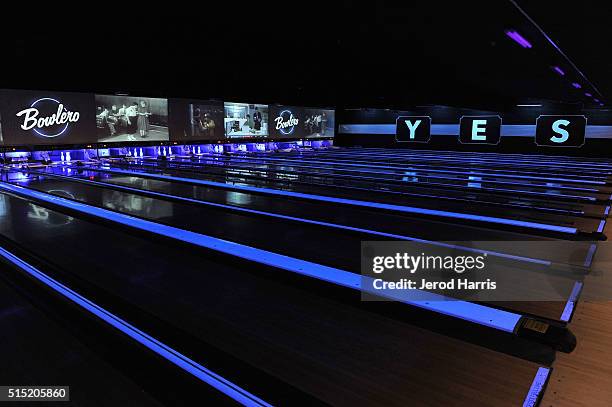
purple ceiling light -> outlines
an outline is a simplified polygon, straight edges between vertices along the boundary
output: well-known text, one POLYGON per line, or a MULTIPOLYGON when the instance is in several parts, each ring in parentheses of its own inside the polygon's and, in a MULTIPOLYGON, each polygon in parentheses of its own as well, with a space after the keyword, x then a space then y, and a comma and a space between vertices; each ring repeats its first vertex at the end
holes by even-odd
POLYGON ((504 32, 506 35, 524 48, 532 48, 532 44, 516 31, 514 30, 508 30, 504 32))
POLYGON ((597 103, 601 102, 598 100, 600 99, 595 98, 592 99, 597 103))
POLYGON ((592 94, 588 92, 585 92, 584 95, 588 97, 592 97, 592 94))
POLYGON ((563 76, 565 76, 565 72, 558 66, 552 66, 551 68, 560 75, 563 76))
POLYGON ((574 88, 579 89, 583 87, 578 83, 576 82, 573 82, 572 85, 574 88))

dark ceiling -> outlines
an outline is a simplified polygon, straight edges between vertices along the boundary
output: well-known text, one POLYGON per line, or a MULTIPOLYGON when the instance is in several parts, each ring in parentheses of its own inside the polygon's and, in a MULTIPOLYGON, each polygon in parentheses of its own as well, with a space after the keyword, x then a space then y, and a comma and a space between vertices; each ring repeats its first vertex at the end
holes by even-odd
MULTIPOLYGON (((183 96, 259 102, 348 107, 378 107, 403 108, 417 104, 445 104, 501 110, 514 104, 536 100, 591 103, 583 94, 587 88, 576 90, 570 85, 578 75, 510 0, 476 0, 468 2, 432 0, 420 2, 396 1, 313 1, 304 2, 216 2, 198 3, 145 2, 128 4, 82 2, 81 10, 73 11, 56 5, 42 6, 29 4, 4 13, 2 32, 3 68, 0 86, 14 88, 92 91, 108 93, 123 92, 155 96, 183 96), (507 37, 506 30, 517 30, 531 42, 533 48, 525 49, 507 37), (552 65, 562 65, 565 73, 563 77, 551 69, 552 65)), ((611 93, 610 62, 602 59, 595 46, 605 46, 604 30, 585 23, 562 23, 554 17, 576 11, 559 7, 549 15, 545 5, 526 8, 575 63, 604 94, 611 93)), ((603 13, 581 5, 580 16, 603 20, 603 13)), ((552 7, 553 1, 540 1, 552 7)))

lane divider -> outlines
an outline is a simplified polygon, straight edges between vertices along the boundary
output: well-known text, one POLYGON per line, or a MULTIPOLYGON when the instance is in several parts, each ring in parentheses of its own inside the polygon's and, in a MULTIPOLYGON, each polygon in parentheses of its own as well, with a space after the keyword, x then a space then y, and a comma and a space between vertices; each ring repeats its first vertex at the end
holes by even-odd
MULTIPOLYGON (((232 156, 231 158, 239 158, 244 161, 254 161, 254 160, 286 163, 286 165, 290 165, 295 162, 297 166, 304 166, 304 158, 308 158, 307 163, 313 163, 333 169, 343 169, 338 166, 364 167, 374 170, 379 169, 389 169, 397 171, 415 170, 430 173, 456 174, 457 172, 450 169, 445 170, 435 169, 425 164, 421 164, 412 162, 403 164, 383 165, 390 163, 379 162, 375 162, 371 164, 359 163, 352 163, 347 160, 318 159, 314 158, 296 156, 292 158, 287 158, 239 156, 232 156)), ((606 185, 606 181, 599 181, 592 179, 581 179, 519 175, 512 174, 512 171, 506 171, 508 174, 500 173, 501 174, 483 172, 482 170, 458 171, 466 175, 473 175, 485 177, 492 177, 518 179, 528 179, 549 181, 582 183, 585 184, 606 185)), ((562 187, 568 189, 591 191, 597 191, 597 189, 591 188, 569 187, 562 187)), ((226 155, 209 153, 202 156, 209 157, 220 157, 227 158, 226 155)), ((517 185, 525 185, 525 184, 501 181, 506 184, 517 185)), ((485 182, 498 182, 494 181, 486 180, 485 182)), ((315 168, 321 168, 319 167, 309 166, 315 168)), ((369 171, 368 172, 375 173, 375 171, 369 171)))
MULTIPOLYGON (((246 191, 255 193, 318 201, 323 202, 386 210, 405 213, 482 222, 549 231, 574 235, 578 233, 578 228, 525 221, 478 215, 398 205, 342 198, 266 188, 255 187, 244 185, 234 185, 218 182, 189 178, 139 172, 134 171, 100 168, 92 169, 110 173, 129 175, 136 175, 155 179, 179 181, 231 190, 246 191)), ((90 169, 86 167, 78 167, 82 169, 90 169)))
MULTIPOLYGON (((267 171, 267 172, 296 174, 322 178, 327 177, 345 179, 355 179, 369 181, 377 181, 405 186, 409 184, 421 188, 439 188, 444 187, 465 190, 472 192, 499 192, 537 196, 541 199, 546 198, 563 198, 590 201, 597 201, 595 197, 584 195, 572 195, 564 193, 553 193, 487 186, 481 187, 476 191, 466 184, 471 180, 436 176, 410 171, 410 175, 403 173, 377 172, 366 172, 358 170, 307 166, 306 165, 292 164, 285 165, 276 163, 260 164, 249 162, 236 165, 232 162, 224 162, 223 165, 218 165, 216 159, 199 157, 198 161, 176 160, 168 161, 178 169, 184 168, 191 169, 200 169, 205 168, 251 172, 267 171), (434 180, 440 179, 444 180, 461 181, 466 185, 428 181, 403 181, 398 178, 407 177, 424 178, 434 180), (352 172, 370 174, 393 174, 395 178, 380 178, 369 176, 360 176, 348 174, 338 174, 333 171, 352 172), (283 167, 300 168, 323 168, 329 172, 302 172, 298 170, 288 170, 283 167), (273 166, 277 168, 256 168, 252 166, 273 166)), ((539 189, 552 187, 541 185, 529 185, 504 181, 497 181, 481 180, 480 184, 519 185, 539 189)), ((597 193, 598 189, 587 188, 559 187, 558 190, 567 189, 597 193)), ((154 167, 146 159, 141 161, 141 165, 154 167)))
MULTIPOLYGON (((382 237, 428 244, 434 246, 463 250, 476 253, 485 253, 492 256, 513 260, 548 266, 552 265, 551 261, 487 250, 468 247, 464 246, 432 241, 409 236, 388 233, 367 229, 308 219, 279 214, 212 202, 189 198, 147 190, 135 188, 113 183, 88 180, 74 177, 35 171, 27 171, 31 174, 34 174, 52 178, 62 179, 80 183, 87 184, 124 191, 137 194, 145 195, 191 203, 234 211, 269 217, 328 227, 346 230, 359 233, 370 234, 382 237)), ((95 172, 95 170, 89 170, 88 171, 95 172)), ((15 170, 20 172, 23 170, 15 170)))
MULTIPOLYGON (((60 206, 67 209, 110 221, 154 234, 170 238, 275 268, 292 272, 362 292, 362 275, 287 256, 220 239, 138 218, 32 190, 19 186, 0 182, 0 190, 16 196, 60 206)), ((522 318, 522 315, 419 290, 414 290, 407 299, 405 294, 393 292, 399 290, 389 290, 383 294, 387 298, 417 307, 514 334, 522 318)), ((371 286, 371 280, 364 280, 371 286)))
POLYGON ((270 406, 272 405, 259 398, 219 375, 135 327, 127 322, 45 274, 31 265, 22 260, 0 246, 0 256, 10 263, 31 276, 43 284, 128 336, 173 364, 239 403, 246 406, 270 406))

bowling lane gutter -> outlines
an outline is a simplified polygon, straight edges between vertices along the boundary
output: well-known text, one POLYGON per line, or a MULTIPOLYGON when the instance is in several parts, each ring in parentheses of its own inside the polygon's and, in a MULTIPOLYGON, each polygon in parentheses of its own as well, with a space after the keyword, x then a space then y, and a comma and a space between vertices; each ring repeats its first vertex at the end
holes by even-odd
MULTIPOLYGON (((22 187, 1 182, 0 190, 27 199, 51 204, 83 214, 115 222, 130 227, 227 254, 258 263, 292 272, 355 290, 361 291, 362 283, 362 276, 350 272, 305 261, 236 243, 188 231, 138 218, 32 190, 22 187)), ((393 290, 387 290, 383 296, 393 300, 509 333, 514 334, 520 329, 524 316, 517 314, 422 291, 415 291, 408 299, 393 290)))
MULTIPOLYGON (((452 162, 442 161, 434 159, 410 159, 380 160, 375 157, 369 156, 360 159, 354 155, 336 156, 329 156, 325 157, 300 153, 287 158, 278 158, 265 156, 266 159, 280 161, 307 161, 319 164, 338 165, 348 165, 356 167, 396 169, 400 170, 402 167, 411 166, 426 168, 436 167, 443 168, 437 172, 453 172, 458 168, 462 170, 466 167, 472 168, 471 171, 488 171, 495 174, 490 174, 490 176, 494 176, 531 179, 543 179, 542 177, 531 175, 512 175, 515 174, 528 174, 533 172, 540 173, 533 169, 545 169, 554 174, 574 176, 578 172, 584 172, 586 168, 574 168, 570 171, 565 171, 556 170, 554 166, 538 165, 530 167, 526 165, 517 165, 518 170, 498 169, 492 165, 475 163, 470 160, 452 162), (527 167, 526 171, 519 167, 527 167)), ((599 178, 600 180, 585 181, 588 183, 606 184, 607 174, 595 175, 589 178, 599 178)), ((515 161, 507 161, 503 164, 510 165, 516 165, 515 161)), ((581 179, 577 179, 573 182, 586 182, 581 179)), ((580 177, 588 177, 590 176, 576 175, 580 177)), ((234 154, 233 156, 247 156, 234 154)), ((561 169, 568 169, 562 165, 561 169)), ((506 168, 503 166, 497 166, 500 168, 506 168)), ((592 169, 596 171, 601 171, 598 169, 592 169)), ((216 153, 213 155, 222 155, 216 153)))
MULTIPOLYGON (((396 187, 404 187, 409 186, 423 189, 438 190, 453 190, 462 192, 475 193, 481 195, 494 195, 501 194, 506 195, 510 194, 514 196, 523 195, 527 198, 531 196, 541 199, 556 199, 560 198, 573 199, 584 201, 596 201, 597 198, 585 195, 579 196, 564 194, 555 194, 537 191, 537 189, 552 188, 541 185, 528 185, 534 191, 492 187, 486 184, 514 184, 512 183, 473 179, 455 179, 440 177, 431 177, 427 175, 414 173, 406 174, 395 174, 396 178, 375 177, 340 174, 335 173, 335 169, 329 170, 333 172, 313 172, 280 168, 278 164, 261 164, 268 166, 273 166, 277 168, 257 168, 252 166, 259 164, 247 163, 236 165, 232 162, 227 162, 222 165, 215 165, 216 161, 207 159, 201 159, 197 162, 182 160, 169 161, 168 164, 181 168, 196 169, 201 172, 213 173, 209 171, 202 171, 205 169, 242 171, 247 172, 268 172, 278 174, 295 174, 309 177, 330 178, 344 180, 355 180, 373 183, 390 184, 396 187), (409 181, 398 179, 401 177, 408 177, 434 179, 448 179, 456 182, 447 184, 438 182, 422 181, 409 181), (476 188, 456 183, 460 181, 464 184, 473 183, 478 183, 480 187, 476 188)), ((597 189, 586 188, 582 190, 598 194, 597 189)), ((250 178, 263 179, 259 176, 248 174, 250 178)), ((390 192, 385 189, 380 192, 390 192)), ((298 165, 290 167, 304 167, 298 165)), ((152 164, 140 164, 150 166, 152 164)), ((560 187, 559 190, 566 188, 560 187)), ((361 171, 352 171, 358 173, 361 171)))
MULTIPOLYGON (((131 193, 174 201, 190 203, 233 211, 282 219, 347 230, 353 232, 372 234, 387 238, 414 241, 440 247, 444 247, 478 253, 486 253, 500 258, 551 267, 554 263, 543 259, 538 259, 498 252, 432 241, 394 234, 379 232, 372 230, 341 225, 325 222, 315 221, 250 209, 215 203, 188 198, 162 193, 102 182, 82 179, 71 176, 67 176, 34 171, 29 171, 29 173, 86 185, 91 185, 131 193)), ((558 321, 566 324, 570 321, 582 290, 582 283, 576 282, 558 321)), ((583 265, 586 269, 590 267, 596 246, 592 244, 583 265)))
POLYGON ((378 209, 404 213, 462 220, 498 224, 508 226, 525 228, 572 235, 578 235, 579 229, 572 227, 553 225, 543 223, 508 219, 489 216, 485 216, 455 212, 389 204, 319 195, 242 185, 232 185, 220 182, 148 173, 132 170, 124 170, 101 168, 78 167, 74 166, 73 169, 89 169, 103 172, 126 175, 134 175, 168 181, 178 181, 237 191, 246 191, 259 194, 280 196, 284 197, 310 200, 335 204, 339 204, 378 209))
MULTIPOLYGON (((245 155, 227 157, 229 156, 218 154, 204 154, 205 157, 228 158, 233 160, 250 161, 268 161, 276 165, 283 165, 277 163, 286 163, 286 165, 292 165, 309 168, 340 169, 344 171, 366 173, 392 175, 402 175, 396 173, 376 171, 378 169, 386 169, 398 171, 415 170, 425 172, 423 173, 458 174, 475 176, 504 178, 515 179, 529 179, 547 181, 551 181, 600 185, 606 185, 606 181, 602 180, 600 181, 593 179, 582 179, 533 176, 525 175, 518 175, 499 173, 501 174, 481 172, 483 170, 448 170, 433 169, 431 165, 411 163, 391 165, 393 166, 372 164, 352 164, 348 161, 340 160, 341 161, 308 159, 305 161, 305 157, 296 156, 295 158, 253 157, 245 155), (340 166, 365 167, 373 171, 353 170, 342 168, 337 168, 340 166), (304 162, 319 164, 318 166, 309 165, 305 165, 304 162)), ((512 185, 526 185, 522 183, 516 183, 504 181, 497 182, 512 185)), ((571 188, 575 189, 594 190, 586 188, 571 188)), ((438 178, 446 179, 449 177, 439 177, 438 178)))
POLYGON ((163 343, 154 338, 93 302, 55 280, 0 246, 0 256, 38 281, 100 319, 109 325, 123 333, 176 366, 241 404, 247 406, 272 406, 270 404, 252 394, 163 343))
MULTIPOLYGON (((343 270, 306 261, 233 242, 165 225, 73 201, 10 184, 0 183, 0 190, 31 200, 39 201, 84 214, 183 242, 275 268, 361 292, 363 287, 373 286, 373 279, 343 270)), ((565 325, 567 321, 562 320, 554 321, 546 319, 547 331, 543 333, 534 333, 529 324, 533 321, 543 321, 542 318, 464 301, 420 290, 412 290, 408 293, 401 290, 388 290, 378 290, 376 294, 390 300, 504 332, 517 336, 531 339, 565 352, 571 352, 576 346, 575 337, 565 325)), ((571 317, 571 313, 566 316, 571 317)))
MULTIPOLYGON (((433 246, 444 247, 478 253, 486 253, 489 255, 501 258, 545 266, 553 266, 552 262, 547 260, 509 254, 500 252, 478 249, 458 245, 454 245, 408 236, 382 232, 373 230, 320 221, 313 220, 257 210, 189 198, 152 191, 129 187, 117 184, 88 180, 62 175, 36 171, 28 170, 28 173, 51 178, 55 178, 79 183, 99 186, 116 190, 176 201, 192 203, 239 212, 294 221, 316 225, 330 227, 354 232, 370 234, 382 237, 403 240, 411 241, 428 244, 433 246)), ((590 263, 585 263, 584 267, 589 267, 590 263)), ((11 170, 15 172, 21 172, 21 170, 11 170)), ((88 170, 94 172, 97 170, 88 170)))
MULTIPOLYGON (((335 159, 344 160, 346 159, 351 160, 360 159, 365 162, 373 157, 382 159, 373 162, 394 164, 403 160, 426 161, 433 163, 447 163, 451 166, 453 165, 468 164, 483 167, 503 167, 498 164, 506 164, 513 165, 519 168, 524 167, 529 169, 536 168, 549 168, 554 172, 558 172, 557 168, 564 170, 570 169, 575 172, 588 170, 591 171, 599 171, 603 169, 609 169, 610 167, 607 163, 592 165, 579 163, 555 162, 539 162, 511 159, 506 157, 498 158, 494 160, 473 158, 457 157, 448 158, 436 156, 413 155, 409 156, 391 156, 383 155, 380 158, 378 153, 367 154, 361 153, 336 152, 329 155, 302 153, 299 154, 311 156, 326 160, 330 157, 335 159)), ((604 174, 609 176, 609 172, 604 174)))

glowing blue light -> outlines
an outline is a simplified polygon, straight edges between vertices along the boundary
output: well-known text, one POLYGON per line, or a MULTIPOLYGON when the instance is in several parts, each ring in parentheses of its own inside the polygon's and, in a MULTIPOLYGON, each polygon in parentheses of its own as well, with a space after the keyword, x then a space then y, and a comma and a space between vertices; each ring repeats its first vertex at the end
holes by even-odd
POLYGON ((244 185, 230 185, 225 183, 188 178, 144 173, 136 171, 110 170, 104 170, 104 171, 121 174, 135 174, 151 178, 180 181, 234 190, 241 190, 258 193, 325 202, 380 209, 412 214, 451 218, 457 219, 492 223, 550 231, 569 234, 578 234, 578 229, 571 227, 559 226, 535 222, 517 220, 480 215, 414 207, 357 200, 327 196, 264 188, 255 187, 244 185))
POLYGON ((172 348, 149 335, 64 285, 0 247, 0 256, 6 260, 56 292, 73 302, 160 356, 236 401, 246 406, 271 406, 271 405, 210 370, 172 348))
MULTIPOLYGON (((49 203, 82 213, 104 219, 154 234, 167 237, 250 261, 295 273, 359 291, 363 289, 362 281, 369 281, 368 278, 354 273, 283 255, 225 240, 189 231, 104 209, 10 184, 0 183, 0 189, 21 196, 49 203)), ((521 315, 451 298, 433 293, 413 289, 411 293, 399 293, 392 289, 380 294, 388 298, 410 305, 458 318, 507 332, 513 333, 521 320, 521 315)))

